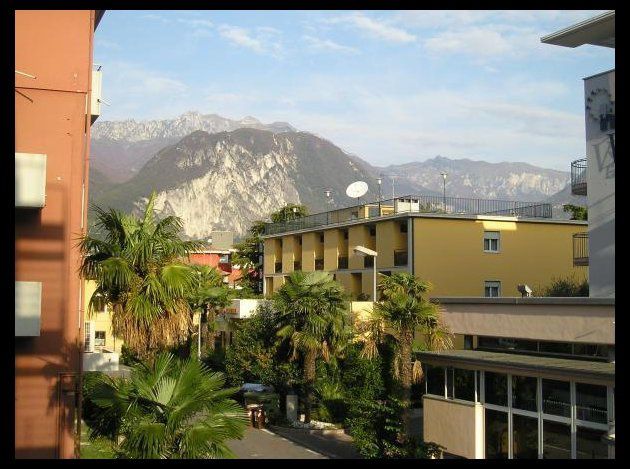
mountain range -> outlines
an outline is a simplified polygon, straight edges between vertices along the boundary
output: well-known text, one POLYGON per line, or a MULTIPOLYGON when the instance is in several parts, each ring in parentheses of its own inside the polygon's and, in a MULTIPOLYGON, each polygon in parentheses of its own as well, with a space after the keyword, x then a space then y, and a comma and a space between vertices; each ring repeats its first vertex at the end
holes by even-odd
POLYGON ((345 195, 346 186, 355 180, 364 180, 369 188, 367 199, 376 200, 380 191, 384 199, 407 194, 442 195, 444 181, 441 173, 446 173, 446 196, 551 202, 560 216, 562 203, 584 204, 585 198, 570 195, 568 172, 541 168, 525 163, 493 163, 437 156, 424 161, 384 167, 373 166, 359 157, 345 152, 331 142, 307 132, 298 131, 288 123, 264 124, 251 116, 238 121, 217 116, 189 112, 171 120, 96 122, 92 129, 90 182, 90 202, 129 211, 139 211, 153 189, 157 192, 156 209, 163 214, 174 214, 183 218, 185 233, 190 238, 203 238, 214 230, 231 230, 242 236, 253 220, 263 219, 271 212, 289 203, 305 203, 313 213, 348 205, 354 202, 345 195), (380 188, 376 181, 380 176, 382 183, 380 188))

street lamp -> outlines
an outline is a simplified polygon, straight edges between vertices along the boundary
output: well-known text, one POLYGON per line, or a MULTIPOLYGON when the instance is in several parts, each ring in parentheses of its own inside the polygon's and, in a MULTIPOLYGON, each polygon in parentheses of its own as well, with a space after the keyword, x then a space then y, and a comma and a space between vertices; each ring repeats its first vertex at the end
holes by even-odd
POLYGON ((442 175, 443 179, 443 209, 445 213, 446 211, 446 192, 445 188, 447 173, 443 172, 439 173, 442 175))
POLYGON ((379 176, 376 181, 377 181, 378 187, 378 207, 379 211, 378 212, 378 216, 382 215, 381 214, 381 204, 382 194, 381 190, 382 186, 382 178, 379 176))
POLYGON ((373 301, 376 302, 377 280, 376 282, 377 272, 377 261, 376 263, 378 253, 375 251, 370 249, 363 246, 356 246, 353 250, 355 254, 364 257, 374 257, 373 264, 373 273, 374 271, 373 278, 373 301))

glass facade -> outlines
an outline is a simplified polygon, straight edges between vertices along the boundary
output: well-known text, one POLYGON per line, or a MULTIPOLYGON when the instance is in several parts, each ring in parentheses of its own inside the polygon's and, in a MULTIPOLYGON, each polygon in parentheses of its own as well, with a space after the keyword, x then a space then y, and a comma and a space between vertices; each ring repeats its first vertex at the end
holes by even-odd
POLYGON ((570 383, 565 381, 542 379, 542 411, 546 414, 556 415, 571 418, 571 406, 570 383))
POLYGON ((444 368, 439 366, 425 365, 426 383, 426 393, 440 396, 444 396, 444 368))
POLYGON ((606 435, 606 431, 594 429, 585 428, 578 426, 576 430, 576 441, 577 459, 608 459, 608 445, 603 441, 603 437, 606 435))
POLYGON ((476 372, 473 370, 469 370, 454 368, 454 377, 453 381, 454 385, 454 391, 453 389, 454 398, 474 402, 476 401, 475 396, 475 388, 476 372))
POLYGON ((514 408, 536 412, 537 410, 537 378, 533 377, 513 376, 512 377, 512 405, 514 408))
POLYGON ((509 455, 509 440, 508 417, 508 413, 489 409, 485 409, 485 455, 486 459, 508 459, 509 455))
POLYGON ((607 390, 605 386, 600 386, 581 383, 576 383, 576 418, 579 420, 601 423, 607 423, 607 390))
POLYGON ((513 415, 512 418, 512 450, 514 459, 538 459, 538 419, 530 417, 518 415, 513 415))
POLYGON ((482 349, 511 352, 522 352, 553 356, 571 356, 606 360, 614 355, 614 346, 598 344, 583 344, 564 342, 541 341, 500 337, 479 336, 477 348, 482 349))
POLYGON ((507 406, 507 374, 502 374, 489 372, 485 372, 485 402, 491 404, 502 406, 507 406))
POLYGON ((571 429, 570 424, 544 420, 543 423, 543 458, 548 459, 571 459, 571 429))

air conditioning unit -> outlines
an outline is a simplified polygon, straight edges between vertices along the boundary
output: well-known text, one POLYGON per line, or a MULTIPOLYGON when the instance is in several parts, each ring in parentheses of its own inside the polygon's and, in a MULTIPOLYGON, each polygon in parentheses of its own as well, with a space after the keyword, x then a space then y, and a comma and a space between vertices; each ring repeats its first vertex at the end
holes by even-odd
POLYGON ((94 123, 101 113, 102 91, 102 71, 98 70, 92 70, 92 78, 91 107, 91 123, 94 123))
POLYGON ((36 337, 40 336, 41 308, 42 282, 19 281, 15 281, 15 337, 36 337))
POLYGON ((43 154, 25 153, 21 153, 15 152, 15 207, 24 208, 43 208, 45 204, 46 174, 46 169, 47 155, 43 154))

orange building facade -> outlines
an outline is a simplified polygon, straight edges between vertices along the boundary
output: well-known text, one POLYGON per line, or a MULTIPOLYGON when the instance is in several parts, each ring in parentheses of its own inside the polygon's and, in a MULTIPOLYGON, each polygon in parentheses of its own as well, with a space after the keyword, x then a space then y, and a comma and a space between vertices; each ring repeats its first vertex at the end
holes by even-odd
MULTIPOLYGON (((92 121, 91 103, 94 31, 104 11, 86 10, 64 11, 31 11, 15 11, 15 141, 16 163, 15 252, 16 308, 15 368, 15 458, 72 458, 78 456, 79 440, 81 365, 83 310, 83 292, 78 270, 81 261, 76 239, 86 231, 87 215, 90 126, 92 121), (42 208, 18 208, 18 153, 28 161, 29 155, 45 155, 45 197, 42 208), (36 284, 40 287, 38 326, 33 333, 18 333, 18 284, 36 284)), ((30 184, 28 177, 19 182, 30 184)))

